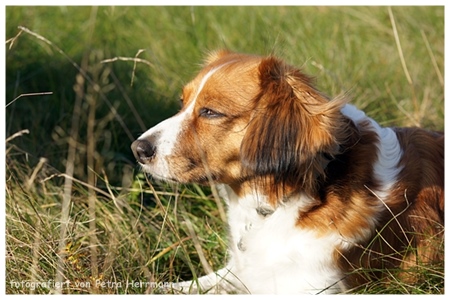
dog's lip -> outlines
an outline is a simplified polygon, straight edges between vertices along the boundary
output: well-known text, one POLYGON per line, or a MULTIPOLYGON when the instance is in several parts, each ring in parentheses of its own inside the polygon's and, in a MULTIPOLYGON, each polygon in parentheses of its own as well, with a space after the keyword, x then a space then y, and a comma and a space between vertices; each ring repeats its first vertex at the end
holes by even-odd
POLYGON ((156 173, 155 172, 150 170, 148 166, 141 164, 140 164, 144 172, 149 175, 156 180, 170 183, 187 184, 191 184, 193 183, 201 185, 208 185, 213 183, 217 183, 217 179, 215 175, 211 174, 210 178, 205 176, 197 178, 191 181, 187 181, 181 180, 178 178, 171 176, 167 176, 156 173))
POLYGON ((176 183, 180 183, 180 181, 175 178, 171 176, 165 176, 157 173, 147 165, 145 164, 139 163, 139 164, 141 167, 143 172, 149 175, 155 179, 158 180, 168 182, 176 183))

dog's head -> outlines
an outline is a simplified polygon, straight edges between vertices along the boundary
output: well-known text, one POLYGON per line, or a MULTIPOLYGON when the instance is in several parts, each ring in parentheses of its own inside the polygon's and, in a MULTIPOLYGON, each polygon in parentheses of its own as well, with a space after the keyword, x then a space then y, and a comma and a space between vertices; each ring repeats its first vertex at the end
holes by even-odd
POLYGON ((145 171, 160 179, 185 183, 191 182, 202 183, 223 183, 233 185, 252 179, 264 179, 272 185, 296 185, 303 188, 310 188, 315 178, 323 173, 323 167, 327 157, 335 155, 339 150, 339 146, 346 137, 347 119, 339 112, 345 101, 341 98, 330 101, 312 86, 311 79, 295 68, 274 57, 260 57, 220 51, 209 54, 204 67, 194 79, 184 87, 181 100, 182 108, 179 113, 150 129, 139 137, 132 145, 134 155, 145 171))

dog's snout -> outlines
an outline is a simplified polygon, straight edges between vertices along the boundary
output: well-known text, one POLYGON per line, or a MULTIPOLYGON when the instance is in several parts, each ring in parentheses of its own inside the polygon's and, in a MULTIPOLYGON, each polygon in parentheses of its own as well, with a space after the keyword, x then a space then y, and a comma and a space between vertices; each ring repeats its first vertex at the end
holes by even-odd
POLYGON ((151 161, 155 154, 156 148, 152 143, 145 139, 138 139, 132 143, 131 148, 135 157, 139 163, 144 164, 148 163, 151 161))

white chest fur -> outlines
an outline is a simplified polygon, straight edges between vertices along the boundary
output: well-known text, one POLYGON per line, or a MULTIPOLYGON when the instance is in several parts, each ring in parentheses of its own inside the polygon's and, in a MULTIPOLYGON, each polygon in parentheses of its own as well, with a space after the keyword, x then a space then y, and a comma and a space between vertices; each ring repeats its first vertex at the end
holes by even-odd
POLYGON ((305 202, 309 202, 308 198, 288 201, 275 210, 271 210, 262 197, 257 195, 253 195, 238 199, 231 189, 224 187, 221 194, 229 201, 228 219, 229 217, 231 259, 228 267, 250 293, 284 293, 288 294, 295 293, 334 293, 342 291, 343 287, 340 282, 343 276, 339 271, 333 259, 333 253, 336 246, 344 244, 342 240, 337 234, 318 238, 313 231, 301 230, 296 226, 299 216, 299 210, 305 202))

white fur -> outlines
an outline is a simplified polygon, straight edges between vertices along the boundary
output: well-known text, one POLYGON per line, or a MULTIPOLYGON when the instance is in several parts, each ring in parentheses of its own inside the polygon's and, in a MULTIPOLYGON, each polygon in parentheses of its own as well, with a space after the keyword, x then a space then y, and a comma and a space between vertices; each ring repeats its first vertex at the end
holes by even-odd
MULTIPOLYGON (((295 224, 301 207, 312 200, 305 195, 300 195, 298 199, 290 199, 271 213, 265 216, 257 213, 257 208, 263 206, 269 207, 264 201, 264 196, 254 194, 239 198, 228 186, 222 186, 221 195, 227 197, 229 206, 228 214, 230 230, 230 250, 231 258, 227 267, 222 269, 215 273, 202 277, 198 281, 201 290, 216 293, 232 292, 258 294, 324 294, 340 292, 346 289, 341 282, 344 277, 332 261, 335 247, 340 246, 343 250, 348 244, 338 235, 332 234, 320 238, 311 230, 301 230, 295 224)), ((174 284, 173 288, 183 287, 184 292, 198 292, 199 288, 196 282, 190 282, 174 284)))
POLYGON ((312 202, 306 195, 300 195, 298 199, 290 199, 280 206, 271 214, 264 216, 256 212, 258 205, 258 196, 251 195, 238 199, 229 192, 232 196, 229 205, 229 224, 231 233, 232 257, 234 264, 233 272, 245 285, 250 293, 268 293, 285 294, 308 293, 313 294, 335 292, 340 290, 339 282, 343 277, 332 264, 332 253, 335 247, 344 243, 340 237, 332 235, 318 238, 314 232, 309 230, 300 230, 296 225, 300 208, 306 202, 312 202))

